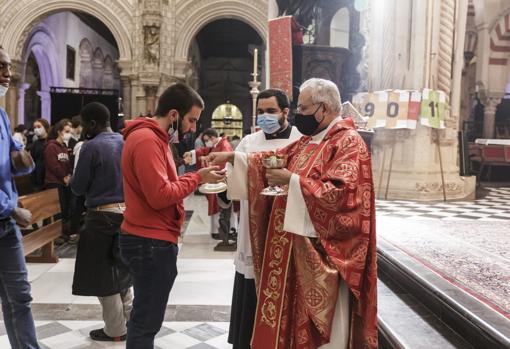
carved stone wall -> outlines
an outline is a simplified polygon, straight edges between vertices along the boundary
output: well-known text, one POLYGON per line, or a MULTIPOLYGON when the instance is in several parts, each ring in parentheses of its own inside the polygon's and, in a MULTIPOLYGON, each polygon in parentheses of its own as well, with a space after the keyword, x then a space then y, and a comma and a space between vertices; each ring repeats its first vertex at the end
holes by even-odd
MULTIPOLYGON (((232 18, 240 20, 252 26, 265 41, 267 36, 268 1, 264 0, 245 1, 241 0, 224 1, 220 0, 48 0, 5 0, 0 2, 0 41, 15 63, 23 61, 21 56, 29 34, 42 18, 60 11, 79 11, 92 15, 104 23, 114 36, 119 50, 119 58, 116 63, 120 71, 120 79, 123 102, 123 110, 126 118, 134 117, 147 112, 149 106, 152 110, 160 95, 171 83, 178 81, 196 82, 197 78, 196 67, 200 66, 199 61, 192 62, 192 57, 189 53, 194 38, 203 27, 212 21, 224 18, 232 18)), ((17 122, 17 102, 21 88, 16 82, 16 74, 8 98, 0 99, 0 105, 5 106, 15 125, 17 122)), ((97 75, 100 67, 95 66, 97 75)))

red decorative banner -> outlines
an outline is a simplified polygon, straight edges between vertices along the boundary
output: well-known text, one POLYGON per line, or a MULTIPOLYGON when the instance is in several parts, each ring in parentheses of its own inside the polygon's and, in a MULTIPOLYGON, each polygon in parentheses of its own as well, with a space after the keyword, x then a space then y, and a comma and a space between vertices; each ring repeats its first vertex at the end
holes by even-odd
POLYGON ((292 99, 292 72, 293 68, 292 61, 292 16, 284 16, 269 21, 269 56, 270 66, 269 64, 270 79, 269 86, 272 88, 279 88, 286 92, 289 98, 292 99))

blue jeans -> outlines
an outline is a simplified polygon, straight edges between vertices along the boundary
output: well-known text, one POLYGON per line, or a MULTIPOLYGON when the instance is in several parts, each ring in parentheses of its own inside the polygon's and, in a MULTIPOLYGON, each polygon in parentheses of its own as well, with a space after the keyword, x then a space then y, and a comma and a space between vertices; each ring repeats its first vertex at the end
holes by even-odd
POLYGON ((154 337, 159 331, 162 325, 170 292, 177 274, 177 268, 176 264, 178 251, 177 245, 166 241, 140 237, 126 234, 120 234, 120 247, 121 259, 128 266, 133 281, 134 295, 133 306, 127 328, 127 336, 126 349, 154 349, 154 337))
POLYGON ((30 304, 32 298, 30 293, 31 289, 29 282, 21 240, 22 240, 21 234, 19 229, 13 220, 0 222, 0 295, 5 326, 12 349, 39 349, 36 337, 35 327, 31 311, 30 304))

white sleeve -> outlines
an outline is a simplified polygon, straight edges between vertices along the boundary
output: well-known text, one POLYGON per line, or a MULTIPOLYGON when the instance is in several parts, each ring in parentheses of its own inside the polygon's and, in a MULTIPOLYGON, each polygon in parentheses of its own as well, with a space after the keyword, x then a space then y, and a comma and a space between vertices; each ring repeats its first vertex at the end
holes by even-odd
POLYGON ((289 186, 283 230, 289 232, 300 235, 310 237, 318 237, 311 221, 307 207, 302 194, 300 183, 300 176, 296 174, 292 174, 289 186))
POLYGON ((233 168, 229 163, 227 169, 229 171, 229 175, 227 181, 227 195, 229 199, 234 200, 248 200, 248 155, 245 153, 235 151, 234 154, 234 164, 233 168))

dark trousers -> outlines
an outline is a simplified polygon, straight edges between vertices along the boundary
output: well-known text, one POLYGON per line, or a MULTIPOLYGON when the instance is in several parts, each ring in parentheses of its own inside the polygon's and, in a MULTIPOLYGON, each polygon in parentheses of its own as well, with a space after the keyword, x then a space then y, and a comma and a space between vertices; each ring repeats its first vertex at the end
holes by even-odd
POLYGON ((256 289, 254 279, 246 279, 243 274, 236 272, 235 276, 232 300, 228 340, 229 343, 233 344, 233 349, 251 349, 250 341, 251 342, 256 311, 257 301, 256 289))
POLYGON ((72 193, 70 187, 62 184, 55 184, 51 183, 46 185, 46 189, 57 188, 58 192, 61 212, 60 214, 56 216, 56 219, 62 219, 63 226, 63 233, 70 234, 68 225, 69 225, 70 214, 71 204, 71 197, 72 193))
POLYGON ((177 268, 176 264, 178 251, 177 245, 166 241, 140 237, 121 233, 120 240, 120 249, 122 261, 128 266, 133 281, 134 295, 133 306, 128 324, 126 349, 153 349, 155 336, 162 326, 169 295, 177 274, 177 268))
POLYGON ((5 220, 0 222, 0 296, 2 303, 2 308, 5 325, 9 340, 13 349, 39 349, 36 338, 36 333, 30 305, 32 298, 30 293, 31 289, 28 279, 22 244, 22 239, 20 231, 16 224, 11 220, 5 220))
POLYGON ((70 229, 71 233, 78 233, 80 229, 82 222, 82 216, 85 211, 85 205, 84 207, 85 200, 85 196, 78 196, 74 195, 71 190, 70 195, 70 205, 69 209, 70 229))

